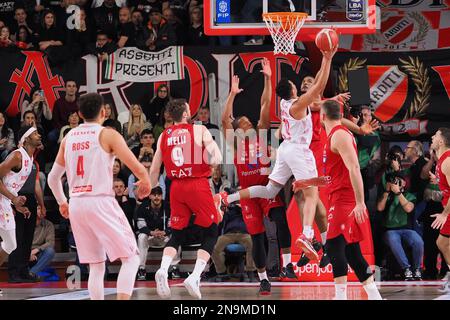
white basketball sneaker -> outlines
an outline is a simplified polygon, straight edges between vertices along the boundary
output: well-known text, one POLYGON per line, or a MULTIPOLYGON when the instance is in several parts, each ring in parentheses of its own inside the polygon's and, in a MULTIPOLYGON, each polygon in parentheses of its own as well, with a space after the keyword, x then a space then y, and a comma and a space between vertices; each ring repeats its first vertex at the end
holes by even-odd
POLYGON ((185 287, 188 291, 191 296, 197 299, 201 299, 200 284, 200 279, 191 275, 183 282, 183 283, 185 287))
POLYGON ((171 291, 168 282, 168 274, 166 270, 159 269, 156 273, 155 276, 157 294, 163 299, 167 299, 171 297, 171 291))

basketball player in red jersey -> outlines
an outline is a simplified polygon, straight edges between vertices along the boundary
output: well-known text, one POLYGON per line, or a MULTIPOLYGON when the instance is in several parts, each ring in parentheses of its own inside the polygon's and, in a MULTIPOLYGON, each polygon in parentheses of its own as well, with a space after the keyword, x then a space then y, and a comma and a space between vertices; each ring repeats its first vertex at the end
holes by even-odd
POLYGON ((137 184, 137 196, 142 199, 150 194, 151 187, 148 172, 136 158, 128 147, 123 137, 117 131, 101 126, 105 119, 106 112, 103 99, 98 93, 89 93, 80 97, 79 102, 81 116, 85 122, 69 132, 62 142, 54 164, 48 178, 49 185, 59 205, 59 210, 63 217, 69 218, 77 246, 77 251, 81 263, 88 263, 90 268, 88 283, 88 288, 91 299, 96 300, 104 300, 104 278, 106 254, 111 262, 119 258, 122 263, 117 282, 117 300, 129 300, 132 294, 136 275, 139 264, 139 253, 134 234, 124 213, 115 199, 113 188, 113 164, 116 156, 128 167, 139 180, 137 184), (62 186, 61 178, 66 172, 70 195, 70 201, 68 205, 62 186))
MULTIPOLYGON (((450 220, 448 217, 450 213, 450 200, 449 202, 450 194, 450 128, 440 128, 432 138, 431 149, 435 150, 438 158, 439 159, 437 165, 436 170, 439 183, 439 188, 443 195, 442 204, 444 208, 443 213, 431 215, 436 219, 432 224, 433 229, 440 229, 440 234, 436 242, 439 249, 443 255, 448 266, 450 267, 450 220)), ((449 291, 450 272, 447 272, 446 281, 443 287, 443 291, 449 291)))
MULTIPOLYGON (((323 90, 316 98, 314 102, 310 106, 312 117, 313 133, 311 141, 310 148, 314 155, 316 162, 317 170, 321 175, 322 171, 322 163, 323 149, 324 145, 321 140, 321 136, 326 134, 322 128, 320 118, 320 113, 321 105, 324 100, 329 100, 323 98, 323 90)), ((322 244, 316 241, 313 241, 313 245, 317 252, 326 244, 327 232, 327 224, 326 209, 319 197, 317 204, 315 217, 315 221, 321 235, 322 244)), ((359 126, 349 119, 343 118, 341 120, 343 125, 355 133, 363 135, 369 134, 380 127, 377 120, 373 120, 370 125, 359 126)), ((321 70, 320 69, 315 78, 311 76, 306 76, 302 79, 300 90, 303 95, 315 84, 316 80, 320 75, 321 70)), ((342 109, 344 103, 350 99, 350 93, 343 93, 329 99, 338 101, 341 105, 342 109)), ((296 193, 295 196, 303 221, 304 201, 303 193, 296 193)), ((303 252, 297 264, 300 267, 306 265, 310 260, 303 252)), ((325 250, 319 265, 322 268, 328 265, 330 262, 325 250)))
MULTIPOLYGON (((240 185, 243 189, 251 186, 264 185, 268 184, 271 163, 267 147, 259 138, 260 130, 270 130, 270 110, 272 90, 271 83, 271 77, 272 73, 268 59, 262 59, 262 71, 264 75, 264 88, 261 98, 261 106, 260 117, 256 129, 246 116, 240 116, 234 119, 232 115, 234 98, 244 90, 239 88, 239 80, 238 76, 233 76, 231 90, 226 102, 225 109, 222 115, 222 126, 226 139, 235 151, 234 160, 240 185), (237 146, 233 139, 237 135, 237 146)), ((264 217, 268 216, 276 224, 278 237, 282 253, 282 259, 283 265, 280 276, 284 278, 297 279, 291 261, 291 236, 287 221, 284 203, 278 194, 272 199, 257 198, 253 199, 241 199, 241 203, 243 218, 253 243, 253 256, 260 281, 260 295, 270 295, 271 287, 266 271, 266 260, 264 217)), ((215 197, 225 197, 226 193, 215 197)))
MULTIPOLYGON (((327 100, 322 104, 321 115, 321 120, 325 127, 327 135, 327 142, 324 148, 323 158, 325 175, 331 176, 331 182, 328 186, 329 195, 328 228, 326 250, 331 260, 335 284, 336 300, 347 300, 347 283, 348 263, 352 267, 368 295, 369 300, 382 300, 368 264, 362 255, 359 243, 363 238, 363 233, 359 225, 367 218, 367 211, 364 200, 363 184, 357 154, 356 143, 352 134, 341 122, 342 117, 339 103, 333 100, 327 100)), ((294 191, 296 187, 296 183, 294 183, 294 191)))
POLYGON ((167 109, 175 123, 172 127, 165 129, 158 140, 157 150, 154 157, 150 171, 151 183, 157 184, 161 165, 163 164, 168 178, 172 180, 170 196, 171 215, 170 220, 170 226, 172 230, 172 235, 164 250, 160 268, 155 275, 158 295, 162 298, 169 298, 171 294, 168 282, 168 269, 177 252, 178 247, 182 245, 186 238, 185 232, 192 214, 195 213, 196 217, 194 223, 203 229, 203 242, 197 253, 197 260, 192 274, 184 281, 184 285, 191 296, 201 300, 200 283, 200 276, 209 260, 218 236, 218 224, 221 220, 221 216, 216 205, 207 179, 210 175, 211 171, 210 165, 219 165, 222 161, 222 154, 207 128, 202 125, 191 124, 189 104, 183 99, 174 99, 168 103, 167 109))

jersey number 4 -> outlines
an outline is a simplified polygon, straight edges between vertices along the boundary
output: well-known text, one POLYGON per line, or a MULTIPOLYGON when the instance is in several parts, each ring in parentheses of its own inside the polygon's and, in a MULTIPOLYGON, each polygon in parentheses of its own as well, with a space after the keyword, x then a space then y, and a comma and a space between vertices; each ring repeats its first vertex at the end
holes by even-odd
POLYGON ((84 177, 84 158, 83 156, 79 156, 78 158, 77 165, 77 170, 76 172, 77 176, 81 176, 82 180, 84 177))

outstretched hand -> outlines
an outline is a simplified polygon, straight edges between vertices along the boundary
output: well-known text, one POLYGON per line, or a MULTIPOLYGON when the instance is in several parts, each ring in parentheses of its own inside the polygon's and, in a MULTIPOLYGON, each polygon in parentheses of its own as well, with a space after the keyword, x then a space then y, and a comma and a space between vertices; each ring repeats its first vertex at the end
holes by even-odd
POLYGON ((135 195, 136 194, 138 199, 143 199, 149 196, 149 195, 151 191, 151 187, 150 180, 139 180, 134 184, 136 187, 135 195))
POLYGON ((269 60, 267 58, 263 58, 262 62, 262 69, 261 71, 265 76, 270 78, 272 74, 272 73, 269 60))
POLYGON ((236 75, 234 75, 232 79, 232 84, 230 93, 236 95, 242 92, 243 90, 244 89, 239 88, 239 77, 236 75))
POLYGON ((378 120, 374 119, 369 123, 362 124, 360 128, 363 135, 365 135, 372 134, 374 131, 379 129, 380 127, 378 120))
POLYGON ((339 46, 338 43, 334 48, 329 51, 323 51, 321 50, 322 53, 324 58, 331 60, 337 51, 339 46))

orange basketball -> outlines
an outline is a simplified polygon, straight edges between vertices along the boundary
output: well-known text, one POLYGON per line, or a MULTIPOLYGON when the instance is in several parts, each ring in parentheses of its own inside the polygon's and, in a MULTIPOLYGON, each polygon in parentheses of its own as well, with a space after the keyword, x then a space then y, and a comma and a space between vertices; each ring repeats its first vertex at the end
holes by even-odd
POLYGON ((338 35, 336 31, 332 29, 322 29, 317 35, 315 39, 315 43, 318 48, 323 51, 329 51, 333 49, 339 43, 339 39, 338 35))

